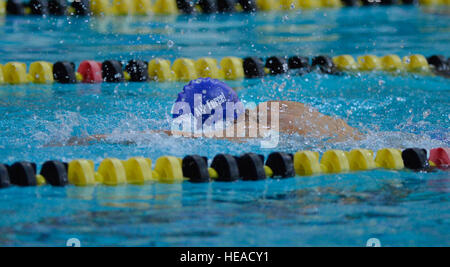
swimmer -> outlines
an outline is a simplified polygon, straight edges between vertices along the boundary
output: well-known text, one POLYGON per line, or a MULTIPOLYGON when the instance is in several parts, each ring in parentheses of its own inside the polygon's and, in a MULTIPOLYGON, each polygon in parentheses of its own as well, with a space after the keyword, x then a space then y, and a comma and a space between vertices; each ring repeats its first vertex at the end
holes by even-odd
MULTIPOLYGON (((290 101, 272 101, 261 103, 254 109, 245 110, 235 91, 223 82, 208 78, 200 78, 189 83, 178 96, 172 111, 173 119, 173 125, 178 126, 186 122, 192 122, 200 128, 211 128, 214 122, 221 121, 224 127, 213 128, 211 132, 198 135, 191 131, 174 127, 170 130, 150 130, 142 133, 163 133, 169 136, 200 137, 210 137, 220 139, 226 139, 234 141, 243 141, 250 138, 263 138, 262 134, 255 136, 255 132, 260 133, 274 131, 288 135, 297 134, 303 136, 334 141, 359 140, 361 135, 358 130, 348 125, 344 120, 335 118, 325 115, 302 103, 290 101), (232 122, 227 124, 222 121, 232 122)), ((87 137, 74 137, 69 140, 68 145, 84 145, 99 142, 107 142, 109 135, 100 134, 87 137)), ((125 143, 133 143, 132 139, 125 143)))

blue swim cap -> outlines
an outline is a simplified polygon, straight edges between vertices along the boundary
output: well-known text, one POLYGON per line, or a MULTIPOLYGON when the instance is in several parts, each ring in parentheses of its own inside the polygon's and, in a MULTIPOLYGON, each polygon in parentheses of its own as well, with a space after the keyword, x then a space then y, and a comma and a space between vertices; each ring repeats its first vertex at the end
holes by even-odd
POLYGON ((227 102, 229 107, 232 102, 234 105, 234 110, 227 113, 233 112, 234 119, 236 119, 244 112, 242 103, 240 101, 235 91, 226 84, 218 80, 209 78, 198 78, 200 79, 193 80, 186 85, 181 93, 179 93, 172 112, 173 118, 178 118, 178 117, 187 114, 183 114, 184 110, 179 110, 182 105, 178 106, 176 104, 188 104, 190 109, 190 114, 197 118, 202 118, 202 124, 215 113, 217 109, 221 108, 223 112, 223 120, 226 121, 227 111, 227 102), (197 96, 197 103, 195 103, 195 99, 197 96), (200 102, 200 96, 201 98, 201 105, 200 102))

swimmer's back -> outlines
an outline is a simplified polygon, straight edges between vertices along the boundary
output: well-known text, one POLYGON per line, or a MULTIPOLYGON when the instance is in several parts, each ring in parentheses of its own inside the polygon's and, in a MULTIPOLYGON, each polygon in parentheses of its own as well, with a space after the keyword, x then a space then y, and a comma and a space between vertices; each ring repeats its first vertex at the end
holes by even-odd
MULTIPOLYGON (((271 108, 279 107, 279 131, 288 134, 298 134, 315 138, 323 138, 334 137, 339 139, 352 138, 358 138, 360 135, 359 131, 347 124, 344 120, 330 117, 319 112, 317 110, 302 103, 291 101, 267 101, 269 102, 262 103, 258 105, 258 110, 267 106, 267 113, 271 115, 271 108)), ((270 119, 268 124, 270 126, 270 119)))

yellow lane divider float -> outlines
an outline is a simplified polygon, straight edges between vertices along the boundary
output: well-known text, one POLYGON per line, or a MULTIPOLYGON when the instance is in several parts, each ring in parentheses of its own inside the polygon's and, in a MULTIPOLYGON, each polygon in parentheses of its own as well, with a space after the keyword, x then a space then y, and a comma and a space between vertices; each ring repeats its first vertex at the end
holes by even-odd
POLYGON ((3 66, 0 65, 0 83, 21 84, 30 83, 30 82, 39 84, 46 83, 51 83, 54 81, 53 76, 53 64, 48 62, 41 61, 35 62, 30 65, 30 70, 27 74, 27 67, 25 63, 16 62, 12 62, 8 63, 3 66))
POLYGON ((97 172, 94 169, 94 162, 87 160, 75 160, 69 163, 68 168, 68 183, 78 186, 92 186, 98 184, 102 184, 111 186, 115 186, 125 184, 143 184, 147 182, 157 182, 170 183, 181 182, 184 180, 181 168, 181 162, 178 158, 168 156, 159 158, 156 163, 154 171, 151 170, 152 162, 148 159, 138 157, 123 161, 113 158, 106 159, 101 162, 97 172))
POLYGON ((0 0, 0 16, 5 15, 6 13, 6 2, 4 0, 0 0))
POLYGON ((430 72, 430 64, 425 56, 416 54, 418 55, 413 55, 404 57, 402 61, 398 55, 387 55, 380 58, 374 55, 367 55, 358 57, 356 62, 354 58, 349 55, 345 55, 334 57, 333 61, 337 68, 342 71, 385 71, 389 72, 396 71, 405 71, 413 73, 421 73, 425 74, 430 72))
POLYGON ((220 79, 235 80, 244 78, 244 72, 242 63, 242 59, 234 57, 225 57, 220 63, 220 69, 218 66, 216 59, 208 58, 201 58, 196 61, 191 59, 183 58, 176 59, 171 67, 170 61, 162 59, 153 59, 148 65, 148 73, 150 80, 163 82, 168 81, 188 81, 200 78, 204 78, 208 77, 216 79, 220 79))
POLYGON ((369 170, 377 168, 394 169, 398 170, 404 168, 401 150, 391 149, 383 149, 378 151, 376 159, 374 159, 372 151, 364 149, 356 149, 349 152, 345 152, 340 150, 332 150, 325 152, 320 161, 319 160, 319 156, 318 152, 304 151, 297 152, 294 156, 294 164, 297 175, 303 176, 307 176, 324 173, 340 173, 350 171, 356 171, 369 170))

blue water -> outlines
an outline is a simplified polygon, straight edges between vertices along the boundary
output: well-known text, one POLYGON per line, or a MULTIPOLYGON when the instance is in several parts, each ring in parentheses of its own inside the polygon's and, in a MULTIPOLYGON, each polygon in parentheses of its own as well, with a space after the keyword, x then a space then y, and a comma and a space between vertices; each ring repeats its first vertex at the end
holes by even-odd
MULTIPOLYGON (((79 238, 83 246, 112 245, 175 246, 320 246, 327 245, 364 246, 369 238, 379 238, 383 246, 421 246, 450 245, 450 179, 448 172, 423 173, 378 170, 374 171, 252 182, 130 186, 81 188, 69 187, 8 188, 0 191, 0 246, 44 245, 63 246, 68 238, 79 238)), ((41 164, 48 159, 71 160, 79 158, 92 159, 97 165, 105 157, 128 158, 134 156, 145 156, 154 160, 163 155, 183 156, 195 153, 212 158, 219 153, 239 154, 252 151, 266 155, 275 150, 290 152, 307 149, 322 152, 333 148, 349 150, 358 147, 376 150, 386 147, 423 147, 428 149, 449 145, 450 105, 450 83, 443 77, 365 73, 338 77, 312 73, 302 77, 289 75, 242 81, 229 82, 244 102, 258 102, 277 99, 303 102, 328 115, 343 118, 366 135, 361 141, 334 143, 297 136, 282 136, 278 148, 269 150, 260 148, 260 140, 241 143, 203 139, 178 139, 160 134, 141 134, 143 130, 169 128, 169 109, 184 83, 155 83, 0 86, 0 162, 9 163, 24 159, 41 164), (112 144, 54 147, 48 144, 65 143, 71 136, 109 133, 112 144), (119 144, 132 138, 135 144, 119 144)), ((131 18, 0 18, 0 64, 10 61, 69 60, 79 63, 86 59, 141 59, 191 57, 257 56, 286 55, 350 54, 355 56, 372 53, 380 56, 393 53, 404 56, 414 53, 450 55, 450 17, 433 10, 424 10, 414 7, 354 8, 305 12, 220 15, 215 16, 131 18)))

